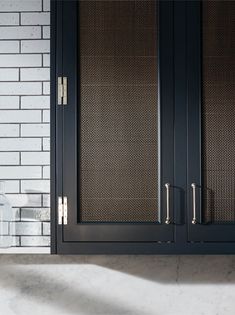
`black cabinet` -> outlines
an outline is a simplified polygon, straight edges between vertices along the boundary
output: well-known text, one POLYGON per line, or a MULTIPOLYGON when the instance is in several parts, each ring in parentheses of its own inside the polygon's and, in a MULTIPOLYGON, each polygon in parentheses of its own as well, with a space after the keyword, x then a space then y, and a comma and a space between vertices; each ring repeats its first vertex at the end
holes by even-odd
POLYGON ((188 237, 189 241, 212 242, 235 242, 235 179, 234 175, 235 165, 235 109, 234 104, 235 82, 235 40, 234 36, 235 26, 235 3, 231 1, 203 1, 201 5, 197 2, 188 4, 187 8, 188 18, 187 36, 188 42, 188 169, 188 210, 193 204, 193 211, 189 217, 188 224, 188 237), (194 224, 190 224, 192 220, 195 220, 194 224))
POLYGON ((66 1, 52 1, 51 79, 52 83, 51 104, 52 217, 52 253, 137 253, 234 253, 235 218, 235 162, 235 111, 233 104, 235 90, 233 70, 235 63, 234 53, 235 3, 223 1, 158 1, 154 0, 122 1, 66 1))

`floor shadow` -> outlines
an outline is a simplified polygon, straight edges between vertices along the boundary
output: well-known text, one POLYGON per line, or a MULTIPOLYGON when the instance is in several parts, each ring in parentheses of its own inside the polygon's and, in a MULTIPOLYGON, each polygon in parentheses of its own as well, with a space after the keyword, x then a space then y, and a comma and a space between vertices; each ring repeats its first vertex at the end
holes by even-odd
POLYGON ((155 282, 166 283, 199 283, 211 284, 212 283, 220 284, 227 283, 235 283, 235 256, 156 256, 130 255, 118 256, 114 255, 104 256, 69 256, 37 255, 2 255, 0 258, 0 264, 1 268, 7 265, 69 265, 77 265, 81 264, 86 265, 94 265, 124 273, 155 282))
POLYGON ((143 315, 143 313, 132 306, 130 309, 127 305, 120 305, 116 299, 108 300, 106 296, 94 293, 94 288, 89 289, 88 285, 85 291, 78 281, 70 282, 66 281, 66 274, 58 274, 58 278, 55 271, 51 277, 48 273, 42 274, 34 269, 22 271, 22 268, 12 265, 1 265, 0 278, 0 286, 6 290, 8 289, 13 290, 14 294, 13 308, 17 309, 19 303, 19 299, 25 298, 29 301, 36 301, 41 308, 44 305, 50 306, 67 315, 76 314, 115 314, 119 315, 128 314, 143 315))

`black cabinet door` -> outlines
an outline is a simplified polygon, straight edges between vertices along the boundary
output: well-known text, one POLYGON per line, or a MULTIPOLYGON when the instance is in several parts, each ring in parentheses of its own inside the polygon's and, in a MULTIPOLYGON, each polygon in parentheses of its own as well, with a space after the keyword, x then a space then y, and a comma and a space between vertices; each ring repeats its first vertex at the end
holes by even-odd
POLYGON ((95 244, 92 253, 105 243, 112 243, 113 248, 119 243, 141 243, 174 242, 173 210, 174 162, 174 115, 173 6, 171 1, 87 1, 59 1, 53 4, 57 23, 56 39, 54 50, 56 55, 55 76, 67 77, 68 83, 67 105, 56 105, 54 109, 56 129, 56 145, 55 149, 56 159, 56 187, 55 196, 67 197, 68 213, 67 224, 58 225, 58 215, 56 215, 57 243, 57 252, 65 252, 78 243, 95 244))
POLYGON ((235 35, 235 1, 195 1, 187 4, 188 17, 188 26, 187 30, 188 38, 188 139, 188 236, 190 241, 218 242, 235 242, 235 117, 235 35))

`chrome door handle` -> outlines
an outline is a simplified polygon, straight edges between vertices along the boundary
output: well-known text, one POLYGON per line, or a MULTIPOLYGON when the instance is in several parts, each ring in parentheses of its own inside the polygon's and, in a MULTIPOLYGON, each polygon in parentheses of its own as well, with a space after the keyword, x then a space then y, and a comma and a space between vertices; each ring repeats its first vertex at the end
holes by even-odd
POLYGON ((196 215, 196 184, 194 183, 191 184, 192 190, 192 209, 193 215, 192 220, 192 224, 197 224, 196 215))
POLYGON ((165 224, 169 224, 171 223, 170 220, 170 183, 166 183, 165 185, 166 191, 166 217, 165 224))

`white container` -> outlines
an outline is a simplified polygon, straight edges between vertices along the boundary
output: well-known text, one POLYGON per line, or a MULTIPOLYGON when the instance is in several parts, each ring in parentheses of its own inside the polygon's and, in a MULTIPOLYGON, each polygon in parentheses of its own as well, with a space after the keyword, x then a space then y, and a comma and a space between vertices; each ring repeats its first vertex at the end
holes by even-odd
POLYGON ((0 248, 4 248, 11 247, 12 245, 12 237, 11 232, 10 225, 12 221, 13 217, 12 207, 9 201, 5 195, 5 183, 1 181, 0 182, 0 248))

